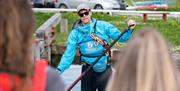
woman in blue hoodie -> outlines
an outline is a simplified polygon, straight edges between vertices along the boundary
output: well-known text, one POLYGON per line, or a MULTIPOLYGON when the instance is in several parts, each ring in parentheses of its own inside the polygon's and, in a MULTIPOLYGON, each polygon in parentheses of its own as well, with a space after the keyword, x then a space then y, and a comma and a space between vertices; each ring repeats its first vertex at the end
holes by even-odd
MULTIPOLYGON (((57 69, 59 73, 63 73, 65 69, 69 68, 69 67, 72 63, 73 60, 76 53, 76 48, 78 47, 80 51, 81 56, 80 59, 82 63, 83 61, 82 72, 84 72, 87 68, 87 67, 91 65, 96 59, 99 55, 103 53, 111 39, 115 40, 121 33, 118 29, 109 23, 104 21, 99 21, 91 17, 92 13, 90 10, 89 6, 85 4, 80 4, 77 8, 77 13, 80 19, 81 20, 76 23, 76 26, 71 32, 69 36, 67 41, 66 50, 62 57, 57 69)), ((111 73, 111 69, 107 62, 109 58, 109 53, 108 53, 102 57, 82 79, 81 82, 81 91, 96 91, 97 88, 98 90, 99 91, 103 91, 105 90, 106 84, 111 73)), ((130 27, 124 35, 120 38, 119 42, 125 42, 131 38, 133 30, 134 29, 136 24, 134 20, 129 20, 127 25, 131 25, 133 24, 135 26, 130 27)))

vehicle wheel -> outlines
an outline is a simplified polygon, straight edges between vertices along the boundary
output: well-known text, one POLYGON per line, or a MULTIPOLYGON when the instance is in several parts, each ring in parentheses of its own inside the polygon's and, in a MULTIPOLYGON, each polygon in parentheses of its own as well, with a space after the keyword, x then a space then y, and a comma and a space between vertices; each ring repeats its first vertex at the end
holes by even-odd
POLYGON ((102 5, 97 5, 93 8, 96 9, 101 9, 102 10, 103 9, 102 5))
POLYGON ((126 10, 126 5, 122 4, 120 4, 120 10, 126 10))
POLYGON ((61 9, 67 9, 67 6, 64 4, 62 4, 58 7, 61 9))
POLYGON ((51 3, 47 3, 46 7, 49 8, 53 8, 55 6, 51 3))

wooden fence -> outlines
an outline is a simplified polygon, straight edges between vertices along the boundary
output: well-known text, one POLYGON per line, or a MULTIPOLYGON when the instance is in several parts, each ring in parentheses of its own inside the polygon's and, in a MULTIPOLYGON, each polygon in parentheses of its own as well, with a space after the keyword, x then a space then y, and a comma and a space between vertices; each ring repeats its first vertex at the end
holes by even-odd
POLYGON ((50 18, 36 30, 35 35, 35 42, 33 46, 33 59, 35 60, 44 58, 42 59, 44 59, 48 60, 50 63, 51 57, 51 44, 53 41, 55 37, 55 29, 56 27, 59 23, 61 19, 61 15, 62 14, 59 13, 55 14, 50 18))

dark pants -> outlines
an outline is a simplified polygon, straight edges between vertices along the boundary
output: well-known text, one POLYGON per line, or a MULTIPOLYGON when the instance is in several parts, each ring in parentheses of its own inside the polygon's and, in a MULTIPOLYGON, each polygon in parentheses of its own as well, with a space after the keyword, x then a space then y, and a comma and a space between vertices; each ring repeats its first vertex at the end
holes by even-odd
MULTIPOLYGON (((83 78, 82 77, 81 84, 81 91, 96 91, 97 88, 98 90, 99 91, 105 91, 108 80, 112 72, 110 65, 107 65, 107 69, 105 71, 101 72, 96 72, 91 68, 83 78)), ((82 72, 84 72, 86 70, 88 66, 83 65, 82 68, 82 72)))

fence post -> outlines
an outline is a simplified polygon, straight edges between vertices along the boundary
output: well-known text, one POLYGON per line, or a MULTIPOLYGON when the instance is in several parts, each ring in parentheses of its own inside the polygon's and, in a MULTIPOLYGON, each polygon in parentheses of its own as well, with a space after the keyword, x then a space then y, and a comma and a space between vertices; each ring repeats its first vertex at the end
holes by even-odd
POLYGON ((60 24, 60 28, 61 30, 59 31, 63 32, 67 32, 68 30, 68 20, 66 19, 61 19, 60 24))

